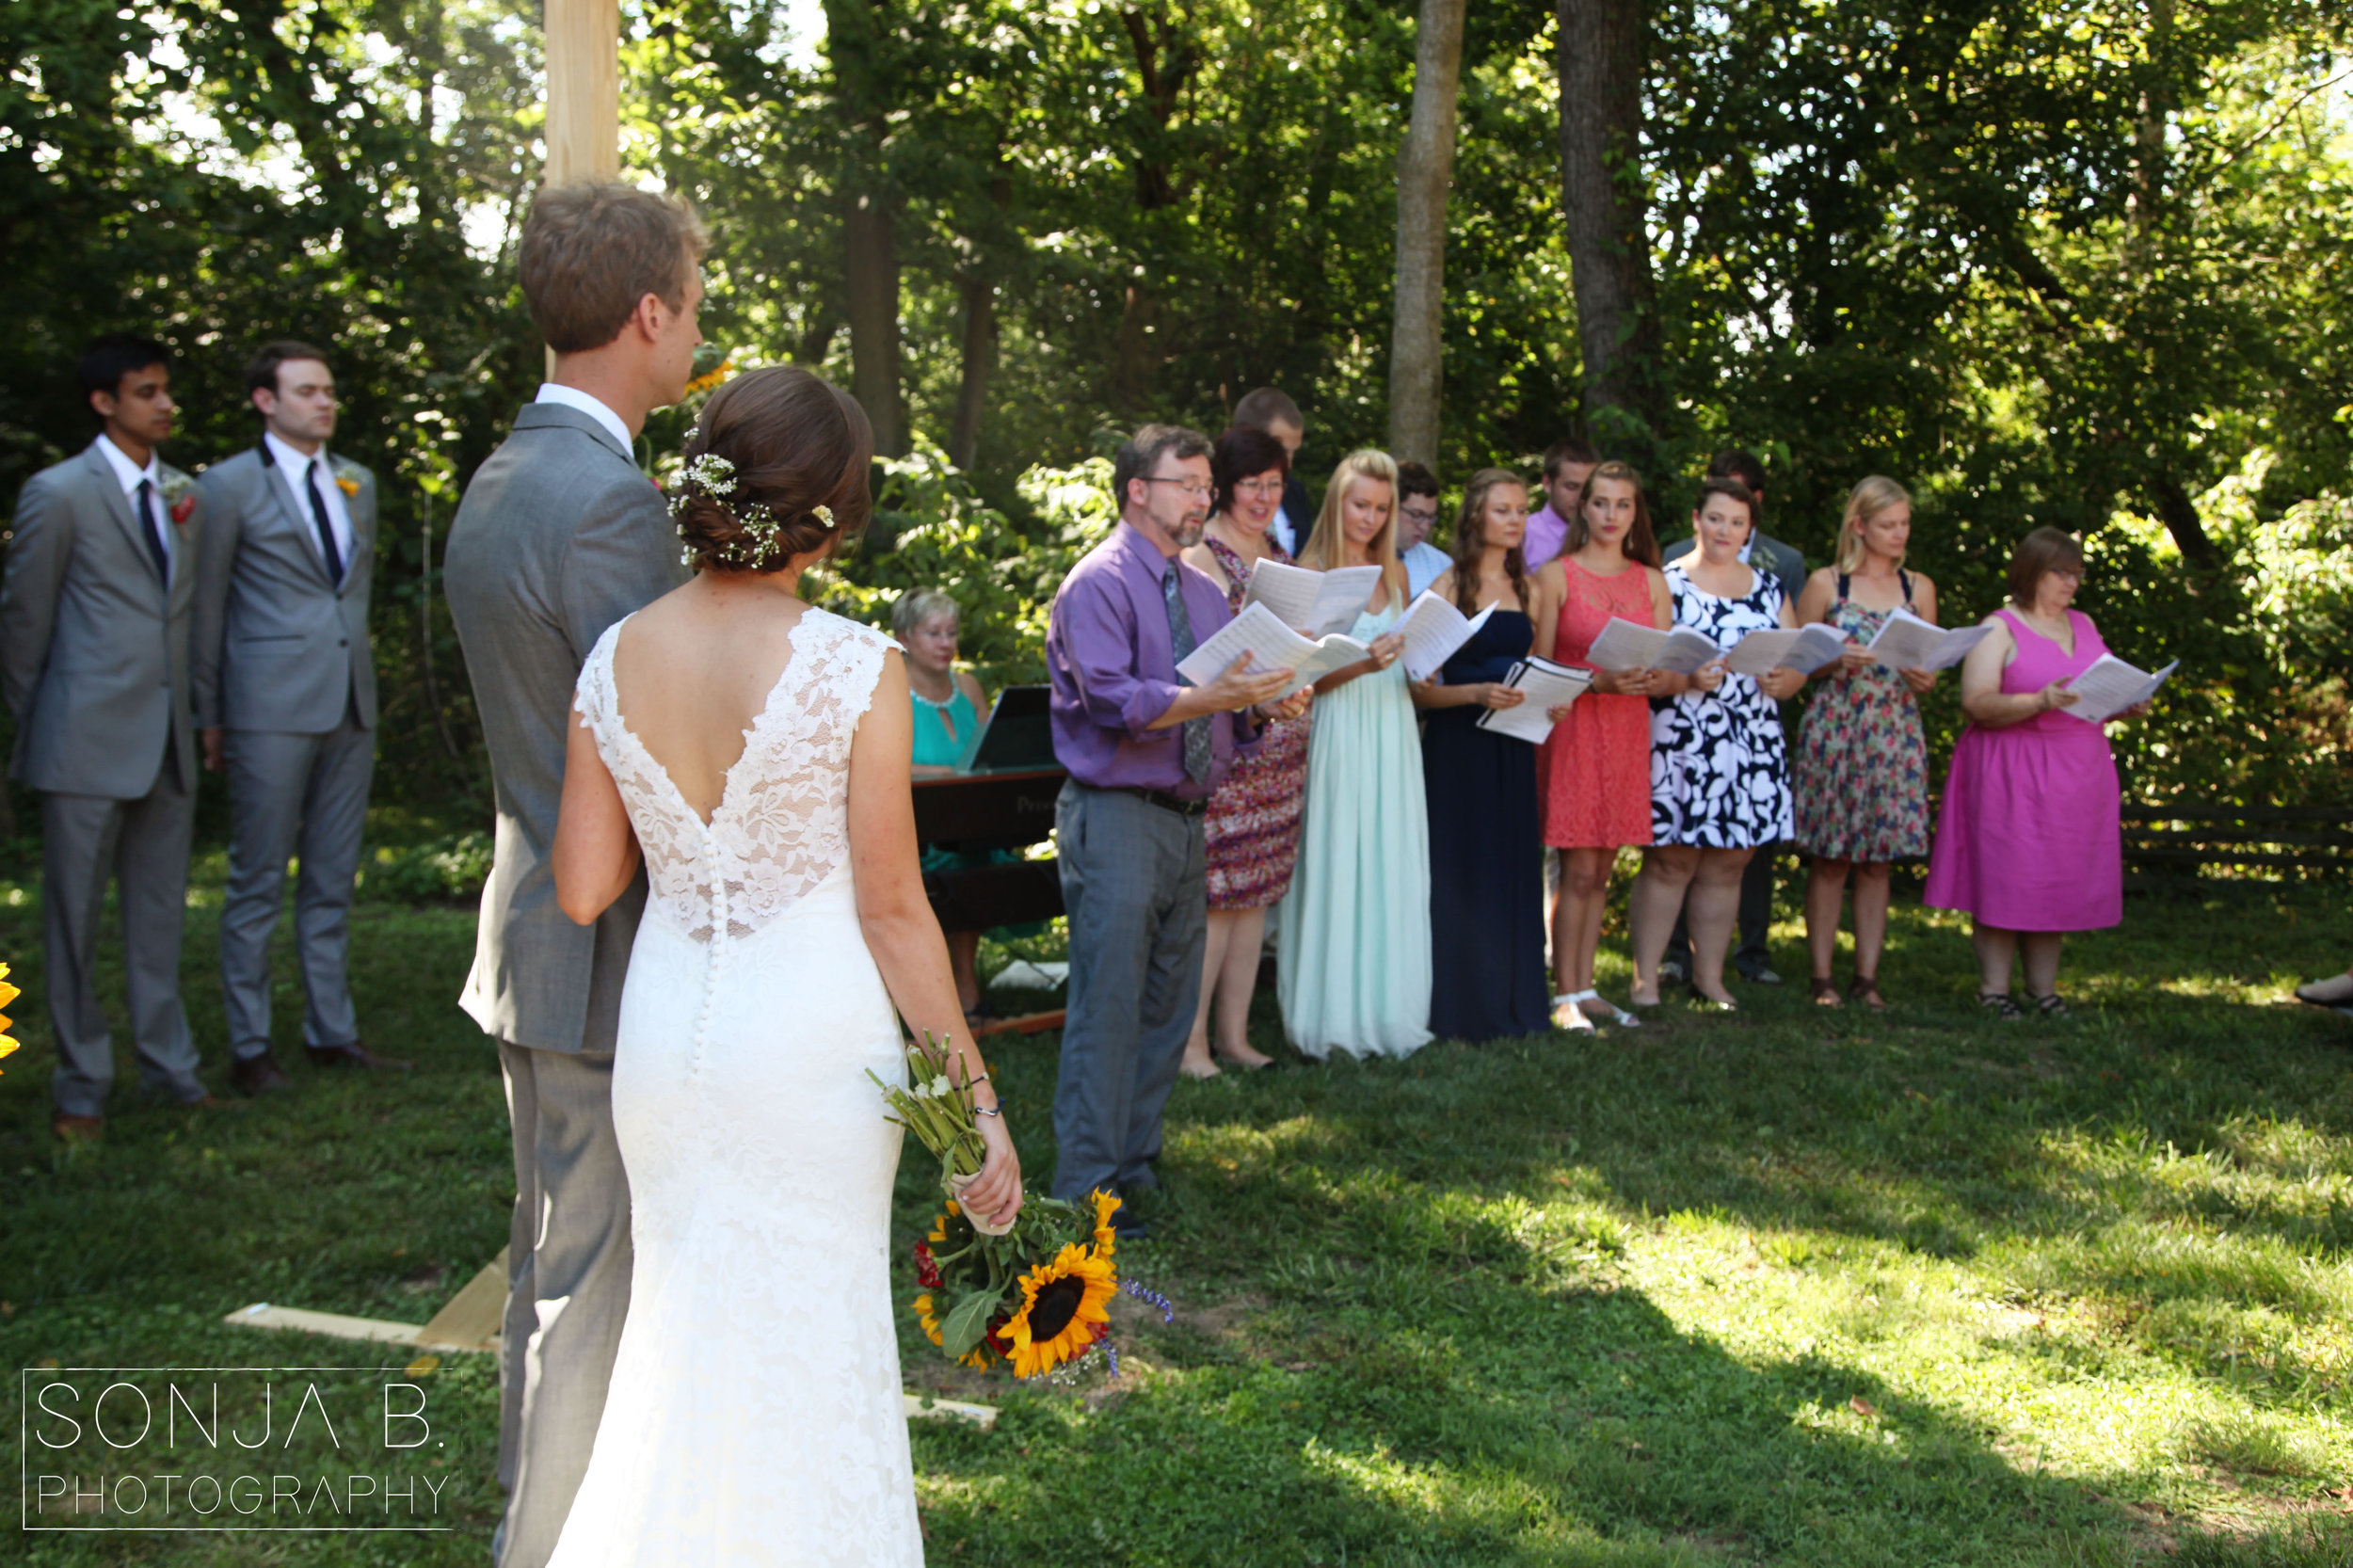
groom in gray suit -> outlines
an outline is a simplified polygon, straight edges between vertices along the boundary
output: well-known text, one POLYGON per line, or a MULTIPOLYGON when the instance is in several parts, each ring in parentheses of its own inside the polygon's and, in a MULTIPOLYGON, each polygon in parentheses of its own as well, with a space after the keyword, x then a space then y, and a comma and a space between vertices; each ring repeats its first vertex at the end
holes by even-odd
POLYGON ((103 428, 88 449, 35 475, 20 493, 0 595, 0 686, 18 724, 11 775, 41 793, 45 967, 43 975, 60 1060, 53 1082, 53 1131, 68 1143, 98 1136, 114 1074, 110 1031, 92 984, 99 920, 109 874, 118 882, 133 1036, 147 1091, 184 1104, 210 1104, 177 984, 197 776, 188 661, 195 553, 206 519, 193 479, 155 456, 174 424, 168 353, 156 342, 124 333, 94 340, 76 365, 88 402, 103 428))
POLYGON ((376 694, 367 621, 376 540, 376 488, 369 471, 328 452, 337 415, 334 381, 323 351, 284 340, 265 345, 247 367, 248 392, 264 425, 261 443, 212 466, 200 481, 208 523, 198 556, 194 645, 195 705, 207 767, 229 774, 232 825, 230 877, 220 928, 220 960, 234 1086, 249 1096, 282 1089, 289 1081, 271 1052, 270 939, 280 917, 289 855, 300 856, 296 900, 296 950, 308 998, 305 1053, 318 1066, 406 1067, 361 1046, 347 981, 348 923, 374 760, 376 694))
POLYGON ((534 320, 555 357, 551 377, 470 482, 452 525, 444 580, 491 760, 497 809, 494 865, 483 896, 476 955, 460 1004, 498 1044, 513 1128, 518 1192, 510 1239, 508 1301, 503 1332, 500 1479, 509 1500, 493 1549, 501 1568, 539 1568, 552 1551, 590 1454, 628 1303, 632 1257, 628 1189, 611 1118, 610 1085, 621 991, 646 889, 642 879, 591 927, 576 926, 557 905, 551 864, 577 672, 605 629, 681 583, 678 540, 661 491, 635 464, 632 447, 648 411, 682 397, 696 346, 703 230, 685 207, 624 184, 584 183, 543 191, 522 228, 520 278, 534 320))

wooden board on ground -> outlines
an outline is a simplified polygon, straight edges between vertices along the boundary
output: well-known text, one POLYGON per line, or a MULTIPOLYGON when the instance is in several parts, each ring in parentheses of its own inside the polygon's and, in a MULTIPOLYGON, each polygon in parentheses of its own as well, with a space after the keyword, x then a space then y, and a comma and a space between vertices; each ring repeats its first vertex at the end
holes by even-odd
POLYGON ((977 1038, 1008 1032, 1027 1035, 1064 1026, 1066 1010, 1057 1009, 1011 1018, 997 1019, 975 1026, 973 1032, 977 1038))
POLYGON ((508 1249, 504 1248, 418 1332, 418 1344, 472 1351, 495 1351, 500 1335, 506 1298, 508 1249))

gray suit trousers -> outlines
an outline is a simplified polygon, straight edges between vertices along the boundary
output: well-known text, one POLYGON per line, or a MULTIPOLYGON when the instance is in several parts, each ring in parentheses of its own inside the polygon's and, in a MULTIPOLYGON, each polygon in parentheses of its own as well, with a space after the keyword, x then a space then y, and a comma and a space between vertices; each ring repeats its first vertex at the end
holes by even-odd
POLYGON ((232 728, 226 732, 224 748, 232 808, 230 873, 218 940, 229 1039, 233 1058, 249 1059, 264 1053, 271 1044, 271 981, 268 948, 282 909, 289 855, 300 856, 296 897, 296 946, 308 1000, 303 1038, 308 1046, 331 1047, 354 1044, 360 1037, 348 984, 349 919, 374 762, 374 732, 359 726, 347 708, 344 725, 323 734, 286 734, 232 728))
POLYGON ((1065 784, 1057 802, 1057 856, 1070 935, 1068 1003, 1054 1112, 1059 1155, 1051 1191, 1055 1197, 1077 1201, 1096 1188, 1125 1192, 1158 1185, 1150 1162, 1161 1149, 1161 1120, 1198 1005, 1207 916, 1205 836, 1202 819, 1185 817, 1124 792, 1094 789, 1073 781, 1065 784))
POLYGON ((509 1499, 497 1539, 497 1568, 541 1568, 553 1551, 591 1454, 631 1295, 632 1258, 629 1192, 611 1112, 612 1053, 534 1050, 501 1040, 499 1049, 513 1131, 518 1192, 510 1234, 509 1291, 502 1333, 499 1480, 509 1499))
POLYGON ((95 994, 94 972, 100 919, 109 874, 118 884, 132 1031, 145 1090, 174 1102, 191 1102, 207 1093, 198 1077, 199 1059, 179 991, 179 969, 195 801, 166 759, 148 794, 131 800, 49 792, 41 795, 44 873, 45 966, 43 976, 59 1057, 52 1089, 56 1111, 85 1116, 103 1116, 114 1075, 110 1029, 95 994))

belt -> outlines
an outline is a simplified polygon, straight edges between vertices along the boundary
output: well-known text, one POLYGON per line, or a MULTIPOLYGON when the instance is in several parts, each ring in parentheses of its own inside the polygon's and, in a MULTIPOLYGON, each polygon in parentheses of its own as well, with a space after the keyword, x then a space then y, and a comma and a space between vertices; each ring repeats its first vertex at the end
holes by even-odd
POLYGON ((1209 804, 1207 799, 1185 799, 1164 792, 1142 787, 1116 787, 1119 792, 1128 793, 1154 806, 1190 819, 1203 815, 1209 804))

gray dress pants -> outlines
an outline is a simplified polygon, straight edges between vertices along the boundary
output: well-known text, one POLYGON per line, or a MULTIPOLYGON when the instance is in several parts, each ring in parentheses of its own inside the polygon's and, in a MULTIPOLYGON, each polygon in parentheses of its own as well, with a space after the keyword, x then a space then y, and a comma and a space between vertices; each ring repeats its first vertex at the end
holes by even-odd
POLYGON ((1054 1113, 1059 1160, 1050 1192, 1058 1198, 1080 1200, 1096 1189, 1125 1192, 1158 1185, 1150 1162, 1160 1153, 1162 1117, 1196 1009, 1206 935, 1206 861, 1204 824, 1123 792, 1095 789, 1066 782, 1057 803, 1057 856, 1070 935, 1069 987, 1054 1113))
POLYGON ((97 999, 94 977, 100 921, 107 882, 118 886, 132 1033, 147 1092, 174 1102, 193 1102, 206 1094, 178 984, 195 801, 167 757, 149 793, 136 800, 50 792, 42 795, 45 988, 59 1056, 52 1095, 58 1112, 95 1117, 104 1115, 114 1075, 110 1028, 97 999))
POLYGON ((296 952, 307 996, 303 1041, 312 1047, 356 1044, 360 1036, 348 984, 349 919, 374 762, 375 735, 347 713, 344 725, 319 735, 230 729, 224 746, 232 809, 230 872, 218 946, 232 1057, 249 1060, 268 1050, 271 1041, 271 981, 268 948, 282 910, 289 856, 299 856, 295 915, 296 952))
POLYGON ((629 1192, 611 1112, 612 1053, 540 1051, 500 1041, 499 1049, 512 1126, 518 1192, 510 1233, 508 1297, 502 1330, 499 1480, 509 1499, 494 1545, 497 1568, 540 1568, 552 1555, 590 1458, 629 1303, 632 1262, 629 1192))

